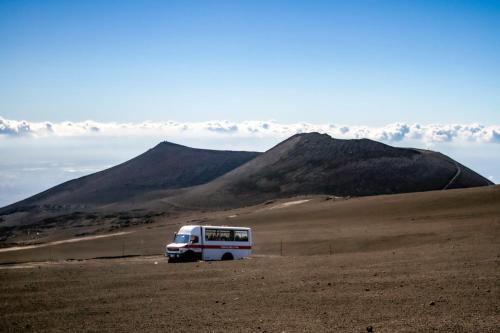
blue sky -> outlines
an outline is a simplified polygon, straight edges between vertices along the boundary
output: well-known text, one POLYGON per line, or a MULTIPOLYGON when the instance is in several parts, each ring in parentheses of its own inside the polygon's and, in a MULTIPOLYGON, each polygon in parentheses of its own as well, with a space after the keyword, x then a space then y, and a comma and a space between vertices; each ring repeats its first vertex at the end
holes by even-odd
POLYGON ((498 183, 500 177, 500 1, 187 1, 22 1, 0 0, 0 180, 0 207, 64 181, 90 173, 127 160, 165 139, 203 148, 266 150, 295 131, 317 130, 345 138, 366 137, 398 146, 412 146, 440 150, 498 183), (175 129, 190 128, 182 133, 175 129))
POLYGON ((416 122, 467 122, 500 123, 500 65, 500 1, 179 1, 0 1, 0 115, 6 118, 39 121, 87 120, 108 121, 174 120, 181 121, 272 119, 283 122, 301 121, 382 124, 395 121, 416 122))

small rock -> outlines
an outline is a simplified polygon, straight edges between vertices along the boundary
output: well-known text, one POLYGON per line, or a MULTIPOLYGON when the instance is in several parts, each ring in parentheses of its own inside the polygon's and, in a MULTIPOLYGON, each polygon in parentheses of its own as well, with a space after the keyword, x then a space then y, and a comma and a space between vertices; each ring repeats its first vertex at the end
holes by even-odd
POLYGON ((367 326, 366 330, 368 331, 366 332, 373 332, 373 327, 371 326, 367 326))
POLYGON ((365 288, 365 291, 370 291, 370 288, 365 288))
POLYGON ((328 284, 328 286, 331 286, 332 285, 330 281, 328 284))
POLYGON ((435 304, 434 300, 433 302, 432 300, 429 304, 430 306, 434 306, 435 304))

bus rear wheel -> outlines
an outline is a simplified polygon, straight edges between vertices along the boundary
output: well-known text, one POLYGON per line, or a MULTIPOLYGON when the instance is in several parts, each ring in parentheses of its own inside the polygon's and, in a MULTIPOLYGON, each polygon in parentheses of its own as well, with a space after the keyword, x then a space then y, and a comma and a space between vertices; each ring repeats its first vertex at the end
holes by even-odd
POLYGON ((234 259, 232 254, 230 253, 226 253, 222 256, 221 260, 225 261, 229 260, 233 260, 234 259))

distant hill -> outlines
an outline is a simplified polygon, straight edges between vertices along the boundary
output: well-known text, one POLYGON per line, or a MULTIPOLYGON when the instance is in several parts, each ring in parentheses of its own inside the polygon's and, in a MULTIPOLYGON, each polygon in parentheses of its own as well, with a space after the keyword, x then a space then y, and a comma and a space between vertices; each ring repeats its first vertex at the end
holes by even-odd
POLYGON ((233 170, 219 178, 178 195, 174 195, 169 200, 174 203, 188 207, 203 207, 222 208, 249 205, 276 198, 312 194, 328 194, 340 196, 364 196, 483 186, 493 184, 487 179, 441 153, 431 151, 407 148, 397 148, 368 139, 350 140, 334 139, 325 134, 312 133, 294 135, 263 154, 233 170))
POLYGON ((251 160, 260 154, 256 152, 226 151, 196 149, 168 142, 163 142, 146 152, 126 162, 111 168, 61 184, 27 199, 1 209, 0 213, 4 214, 11 210, 34 206, 63 206, 63 208, 80 208, 88 206, 99 206, 122 201, 132 200, 135 196, 158 190, 168 190, 193 186, 206 183, 251 160))
POLYGON ((218 210, 252 205, 275 199, 303 195, 326 194, 336 196, 365 196, 462 188, 492 185, 490 181, 443 154, 431 151, 407 148, 397 148, 367 139, 355 140, 338 140, 324 134, 309 133, 295 135, 264 153, 208 150, 191 148, 167 142, 162 143, 131 160, 106 170, 67 182, 12 205, 0 209, 0 245, 36 242, 51 238, 53 234, 68 237, 98 234, 128 227, 151 223, 155 220, 169 218, 189 211, 218 210))

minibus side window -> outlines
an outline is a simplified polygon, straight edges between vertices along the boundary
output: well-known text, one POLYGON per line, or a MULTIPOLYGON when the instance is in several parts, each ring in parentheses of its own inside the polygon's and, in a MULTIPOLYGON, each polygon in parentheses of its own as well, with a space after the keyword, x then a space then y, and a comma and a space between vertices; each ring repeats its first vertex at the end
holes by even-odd
POLYGON ((248 241, 248 230, 238 230, 216 229, 205 229, 205 241, 235 241, 244 242, 248 241))
POLYGON ((217 237, 217 230, 211 229, 206 229, 205 232, 205 240, 208 241, 215 241, 217 237))
POLYGON ((218 231, 219 235, 219 241, 232 241, 231 235, 231 231, 229 230, 220 230, 218 231))
POLYGON ((236 230, 238 231, 234 231, 234 241, 248 241, 248 231, 244 230, 236 230))

